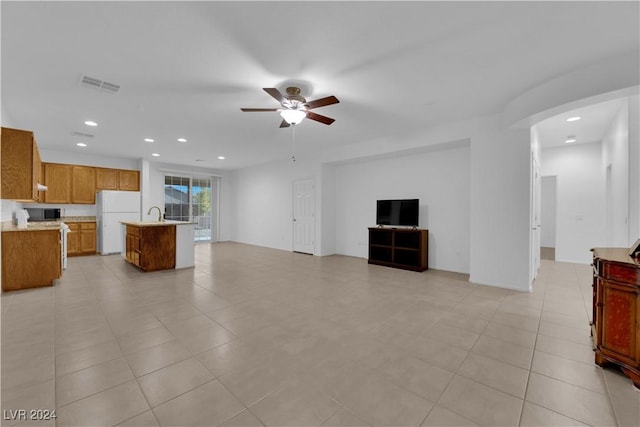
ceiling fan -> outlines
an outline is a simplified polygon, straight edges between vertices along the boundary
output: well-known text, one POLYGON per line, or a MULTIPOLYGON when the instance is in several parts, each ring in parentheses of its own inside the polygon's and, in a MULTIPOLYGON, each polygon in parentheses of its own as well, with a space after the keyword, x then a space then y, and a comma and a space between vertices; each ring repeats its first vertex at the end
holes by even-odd
POLYGON ((338 103, 340 102, 335 96, 331 96, 307 102, 305 98, 300 95, 300 88, 292 86, 286 88, 287 95, 283 95, 277 88, 264 88, 262 89, 274 98, 281 104, 282 108, 240 108, 244 112, 265 112, 280 111, 280 114, 283 118, 279 128, 283 128, 300 123, 305 117, 319 122, 328 125, 332 124, 335 120, 331 118, 315 113, 309 110, 338 103))

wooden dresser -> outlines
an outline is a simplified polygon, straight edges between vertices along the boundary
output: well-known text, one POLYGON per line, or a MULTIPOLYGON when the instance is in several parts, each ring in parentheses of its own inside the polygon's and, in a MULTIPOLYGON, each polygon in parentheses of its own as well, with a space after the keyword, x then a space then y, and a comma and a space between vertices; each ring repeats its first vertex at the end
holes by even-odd
POLYGON ((595 363, 603 367, 609 364, 617 365, 633 382, 636 387, 640 388, 640 259, 629 257, 627 248, 594 248, 593 253, 593 322, 592 331, 595 348, 595 363))

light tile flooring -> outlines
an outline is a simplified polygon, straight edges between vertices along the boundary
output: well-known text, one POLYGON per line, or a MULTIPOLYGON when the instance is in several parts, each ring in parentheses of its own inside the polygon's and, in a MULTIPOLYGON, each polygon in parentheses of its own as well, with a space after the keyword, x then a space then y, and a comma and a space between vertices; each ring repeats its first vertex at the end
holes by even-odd
POLYGON ((50 422, 20 421, 19 410, 56 410, 57 426, 261 426, 410 426, 592 426, 640 425, 640 393, 620 374, 594 365, 588 323, 591 289, 590 267, 544 261, 532 294, 469 284, 465 275, 434 271, 418 273, 367 265, 366 260, 341 256, 315 257, 233 243, 196 246, 196 269, 141 274, 117 256, 73 258, 56 287, 2 294, 2 425, 54 425, 50 422))

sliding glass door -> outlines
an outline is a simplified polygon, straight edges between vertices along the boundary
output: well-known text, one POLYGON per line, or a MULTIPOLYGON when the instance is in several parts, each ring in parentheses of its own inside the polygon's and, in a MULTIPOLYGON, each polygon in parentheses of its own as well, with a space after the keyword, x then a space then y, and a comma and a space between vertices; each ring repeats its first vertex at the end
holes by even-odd
POLYGON ((164 193, 165 195, 165 210, 166 220, 193 221, 195 224, 195 241, 199 242, 211 241, 212 237, 212 214, 213 210, 212 201, 212 183, 211 178, 190 177, 170 175, 165 175, 164 193))
POLYGON ((191 204, 192 220, 196 222, 195 229, 195 241, 211 241, 212 233, 212 208, 211 204, 212 198, 212 192, 211 179, 207 178, 192 178, 192 197, 191 204))

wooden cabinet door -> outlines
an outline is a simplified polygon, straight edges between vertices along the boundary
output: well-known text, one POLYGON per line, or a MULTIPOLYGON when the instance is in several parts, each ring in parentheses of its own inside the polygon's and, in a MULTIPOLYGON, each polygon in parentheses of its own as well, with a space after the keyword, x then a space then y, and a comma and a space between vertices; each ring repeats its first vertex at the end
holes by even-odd
POLYGON ((139 171, 129 170, 118 170, 119 189, 129 191, 139 191, 140 187, 139 182, 139 171))
POLYGON ((2 127, 1 132, 1 190, 3 199, 18 200, 34 200, 34 192, 37 186, 36 175, 33 170, 35 161, 34 156, 38 148, 34 148, 35 140, 32 132, 2 127))
POLYGON ((127 260, 136 266, 140 267, 140 237, 136 235, 128 233, 127 236, 127 248, 126 250, 127 260))
POLYGON ((118 169, 96 168, 96 190, 118 190, 118 169))
POLYGON ((70 256, 78 255, 80 252, 80 223, 66 223, 69 227, 69 231, 67 235, 67 255, 70 256))
POLYGON ((1 244, 2 248, 2 290, 5 291, 53 285, 53 281, 61 276, 61 262, 60 231, 56 229, 49 230, 2 232, 1 244))
POLYGON ((38 148, 34 138, 33 147, 33 167, 32 171, 33 175, 33 186, 32 191, 33 197, 32 195, 33 200, 37 201, 41 201, 41 193, 38 189, 38 183, 42 183, 43 179, 41 175, 42 164, 38 148))
POLYGON ((81 253, 86 254, 91 254, 95 253, 97 249, 96 234, 96 223, 92 222, 88 222, 86 223, 80 223, 80 249, 81 253))
POLYGON ((602 308, 601 315, 598 320, 599 324, 600 346, 603 353, 612 356, 632 366, 637 366, 640 362, 640 355, 638 349, 636 327, 639 315, 638 296, 634 288, 630 286, 626 286, 604 280, 602 280, 602 308))
POLYGON ((72 203, 83 204, 95 204, 95 192, 96 188, 95 183, 95 168, 83 166, 72 166, 72 195, 71 199, 72 203))
POLYGON ((140 267, 140 246, 141 248, 140 239, 140 228, 128 225, 127 224, 126 231, 126 249, 125 253, 126 257, 126 260, 135 265, 140 267))
POLYGON ((44 201, 47 203, 62 203, 66 204, 71 202, 71 187, 72 167, 69 165, 49 163, 46 163, 44 168, 45 174, 45 183, 48 188, 45 194, 44 201))

